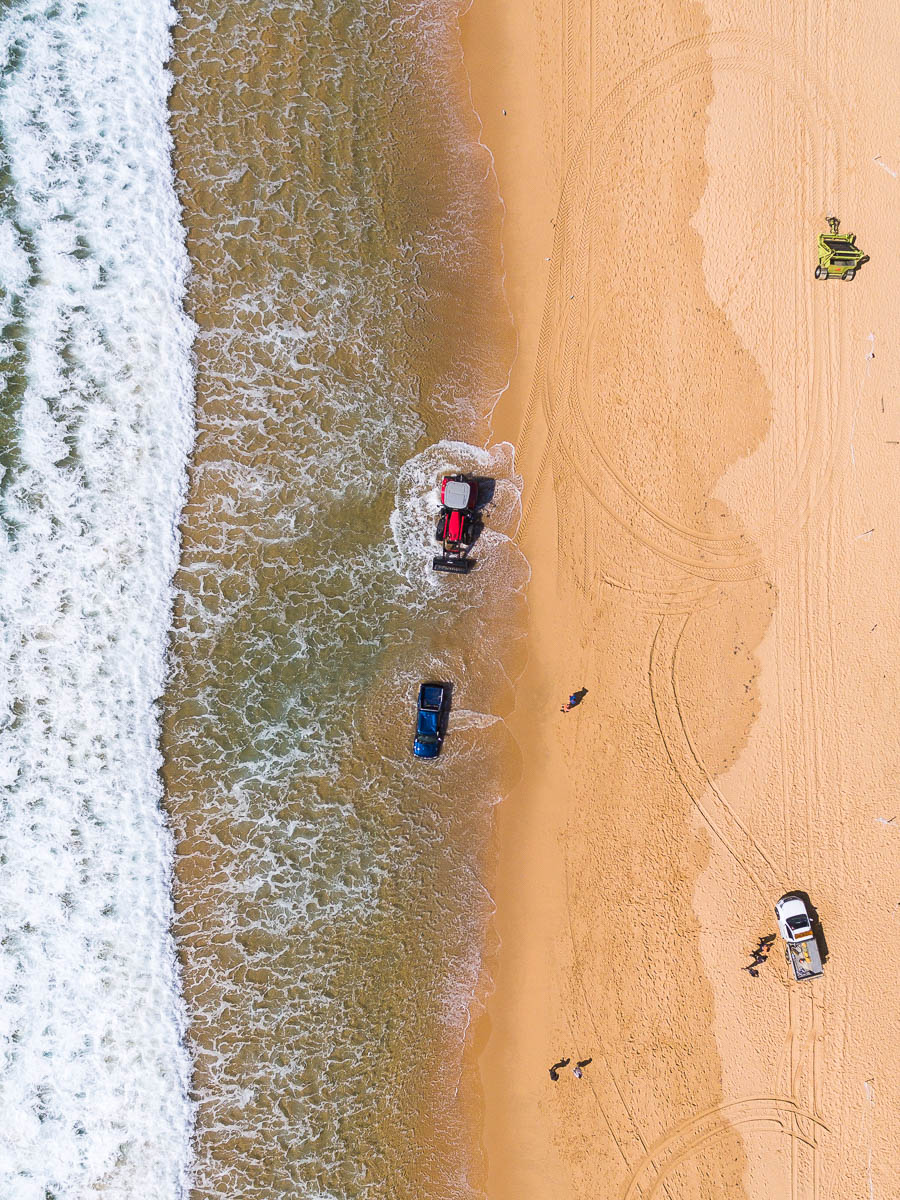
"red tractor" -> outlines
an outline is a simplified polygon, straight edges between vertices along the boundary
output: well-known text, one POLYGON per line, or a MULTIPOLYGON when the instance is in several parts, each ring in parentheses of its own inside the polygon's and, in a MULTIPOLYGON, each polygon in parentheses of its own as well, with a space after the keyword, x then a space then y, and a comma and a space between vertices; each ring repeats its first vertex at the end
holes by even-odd
POLYGON ((478 482, 463 475, 444 476, 441 483, 441 508, 436 529, 436 540, 442 545, 443 553, 433 558, 433 570, 441 572, 464 574, 475 564, 468 556, 479 532, 477 512, 478 496, 478 482))

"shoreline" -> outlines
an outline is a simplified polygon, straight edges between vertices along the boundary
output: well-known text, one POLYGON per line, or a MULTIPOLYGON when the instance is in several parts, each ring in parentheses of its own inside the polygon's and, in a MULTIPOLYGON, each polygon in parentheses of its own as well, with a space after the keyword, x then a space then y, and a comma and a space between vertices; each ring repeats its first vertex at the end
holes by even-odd
MULTIPOLYGON (((541 862, 541 849, 557 842, 561 832, 558 815, 544 799, 564 769, 560 745, 536 711, 545 710, 563 685, 560 672, 549 672, 543 655, 534 652, 535 639, 546 631, 555 587, 551 574, 536 568, 528 551, 530 544, 552 549, 553 533, 544 529, 524 547, 532 572, 527 591, 525 660, 517 677, 514 708, 505 718, 515 743, 518 762, 494 821, 496 856, 491 892, 495 907, 483 960, 488 994, 475 1005, 467 1056, 470 1100, 481 1148, 481 1187, 491 1200, 521 1200, 525 1196, 556 1197, 560 1163, 529 1155, 522 1160, 522 1146, 541 1146, 540 1115, 533 1110, 521 1075, 510 1084, 509 1062, 522 1053, 519 1028, 534 1019, 523 1007, 523 998, 542 1002, 541 1025, 548 1021, 550 998, 540 983, 552 958, 552 935, 564 912, 564 896, 557 873, 547 869, 523 892, 517 866, 541 862), (510 1126, 524 1121, 516 1138, 510 1138, 510 1126), (528 939, 518 935, 523 926, 531 930, 528 939), (524 993, 519 985, 524 976, 529 985, 524 993)), ((556 198, 552 159, 544 142, 531 136, 541 118, 542 100, 510 62, 517 49, 533 52, 534 26, 520 13, 516 21, 496 1, 474 0, 460 20, 464 60, 473 107, 481 126, 480 140, 490 152, 502 214, 501 243, 504 294, 514 319, 516 350, 507 385, 491 415, 491 441, 510 441, 516 448, 516 470, 524 474, 519 449, 523 415, 527 408, 552 244, 556 198), (538 196, 527 184, 536 171, 546 178, 538 196), (530 170, 520 168, 523 154, 529 158, 530 170)))

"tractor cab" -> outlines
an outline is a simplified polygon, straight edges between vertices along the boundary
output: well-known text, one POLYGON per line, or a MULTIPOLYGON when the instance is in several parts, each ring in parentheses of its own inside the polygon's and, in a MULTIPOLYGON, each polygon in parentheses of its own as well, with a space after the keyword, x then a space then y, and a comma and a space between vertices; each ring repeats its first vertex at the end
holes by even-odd
POLYGON ((434 571, 458 574, 466 574, 474 563, 468 556, 479 532, 477 509, 479 496, 477 479, 463 475, 444 476, 441 482, 441 507, 435 534, 436 539, 442 546, 442 554, 433 558, 432 564, 434 571))
POLYGON ((846 281, 852 280, 860 266, 869 261, 869 256, 864 254, 856 245, 856 234, 839 234, 839 220, 834 217, 828 217, 829 233, 818 235, 818 265, 815 271, 816 279, 840 278, 846 281))

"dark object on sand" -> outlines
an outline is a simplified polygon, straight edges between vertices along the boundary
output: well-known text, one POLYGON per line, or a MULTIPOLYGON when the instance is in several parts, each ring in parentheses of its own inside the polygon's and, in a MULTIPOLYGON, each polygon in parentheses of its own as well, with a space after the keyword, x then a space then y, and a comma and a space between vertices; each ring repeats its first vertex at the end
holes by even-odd
POLYGON ((552 1065, 549 1069, 550 1079, 557 1082, 559 1078, 558 1070, 568 1065, 571 1060, 570 1058, 564 1058, 552 1065))
POLYGON ((758 971, 753 970, 766 962, 771 951, 774 940, 776 935, 773 934, 758 938, 757 946, 751 953, 752 962, 750 967, 741 968, 752 972, 754 977, 758 976, 758 971))

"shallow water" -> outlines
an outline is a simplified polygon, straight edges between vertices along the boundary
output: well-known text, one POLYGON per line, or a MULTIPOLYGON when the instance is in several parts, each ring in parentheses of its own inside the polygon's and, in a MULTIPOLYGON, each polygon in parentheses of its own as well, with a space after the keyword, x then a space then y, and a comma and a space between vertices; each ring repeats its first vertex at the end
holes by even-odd
POLYGON ((487 153, 477 144, 456 39, 456 4, 365 1, 231 4, 209 0, 181 5, 172 104, 176 160, 193 265, 188 307, 196 322, 198 438, 188 503, 165 716, 165 781, 178 844, 177 921, 196 1066, 198 1196, 447 1198, 472 1195, 478 1167, 458 1088, 469 1007, 478 988, 487 919, 492 808, 501 794, 506 728, 494 715, 510 703, 506 664, 519 627, 527 567, 509 540, 518 519, 519 484, 508 445, 482 450, 490 408, 506 377, 513 345, 497 267, 498 208, 487 153), (449 466, 498 478, 472 576, 448 579, 429 572, 439 474, 449 466), (410 755, 415 689, 428 676, 454 681, 454 707, 445 752, 435 764, 415 762, 410 755))
POLYGON ((158 716, 186 463, 192 436, 190 346, 193 330, 181 307, 187 263, 172 176, 166 108, 170 13, 166 4, 147 0, 137 9, 100 0, 17 0, 0 8, 0 310, 4 330, 0 382, 0 732, 0 1129, 0 1195, 11 1200, 82 1200, 86 1195, 125 1196, 164 1198, 186 1194, 191 1122, 183 1010, 170 931, 172 841, 160 811, 158 716))

